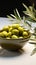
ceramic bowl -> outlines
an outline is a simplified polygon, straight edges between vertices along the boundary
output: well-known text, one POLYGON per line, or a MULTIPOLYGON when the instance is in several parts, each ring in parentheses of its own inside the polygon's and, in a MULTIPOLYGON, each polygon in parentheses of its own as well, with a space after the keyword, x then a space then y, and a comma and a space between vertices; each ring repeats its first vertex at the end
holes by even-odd
MULTIPOLYGON (((30 38, 30 34, 29 33, 29 38, 25 39, 12 39, 0 38, 0 45, 4 48, 8 50, 17 50, 22 48, 26 43, 29 39, 30 38)), ((13 23, 6 18, 0 18, 0 28, 2 28, 6 25, 11 25, 13 23)))

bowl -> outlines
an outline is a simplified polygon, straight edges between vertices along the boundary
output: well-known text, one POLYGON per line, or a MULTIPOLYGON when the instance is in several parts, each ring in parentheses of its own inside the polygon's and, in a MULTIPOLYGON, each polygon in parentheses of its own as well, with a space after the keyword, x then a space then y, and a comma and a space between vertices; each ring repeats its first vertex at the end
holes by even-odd
MULTIPOLYGON (((23 39, 12 39, 0 38, 0 43, 1 47, 6 49, 9 50, 17 50, 22 48, 26 43, 29 39, 30 38, 30 34, 29 33, 29 38, 25 39, 21 38, 23 39)), ((0 26, 1 30, 5 25, 11 25, 13 23, 6 18, 0 18, 0 26)))
POLYGON ((6 49, 9 50, 17 50, 22 48, 26 43, 29 39, 30 38, 26 39, 6 39, 2 38, 2 40, 0 37, 0 45, 3 46, 1 47, 6 49))

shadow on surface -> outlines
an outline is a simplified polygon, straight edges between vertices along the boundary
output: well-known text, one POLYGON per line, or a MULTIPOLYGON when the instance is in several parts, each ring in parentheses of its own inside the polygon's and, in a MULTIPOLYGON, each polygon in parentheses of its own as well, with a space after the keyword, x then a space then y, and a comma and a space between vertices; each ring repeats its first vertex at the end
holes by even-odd
POLYGON ((10 57, 14 57, 22 55, 25 51, 22 49, 17 50, 19 51, 9 51, 5 49, 2 49, 1 47, 0 52, 0 57, 6 57, 6 58, 10 57))

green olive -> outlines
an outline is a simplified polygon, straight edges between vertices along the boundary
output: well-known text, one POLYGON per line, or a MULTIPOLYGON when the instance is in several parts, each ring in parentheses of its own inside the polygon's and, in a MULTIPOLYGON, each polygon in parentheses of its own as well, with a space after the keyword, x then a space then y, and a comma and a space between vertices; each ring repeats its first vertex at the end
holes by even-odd
POLYGON ((23 36, 24 39, 28 38, 28 36, 23 36))
POLYGON ((9 30, 10 33, 12 31, 12 27, 10 27, 9 30))
POLYGON ((3 29, 4 31, 8 31, 9 29, 9 27, 8 26, 4 26, 3 29))
POLYGON ((2 34, 4 36, 8 36, 7 32, 5 31, 3 31, 2 34))
POLYGON ((17 24, 13 24, 12 27, 14 29, 19 29, 17 28, 21 25, 17 24))
POLYGON ((22 39, 24 37, 20 36, 19 39, 22 39))
POLYGON ((20 26, 21 27, 18 27, 19 32, 19 36, 21 36, 24 30, 24 28, 20 26))
POLYGON ((10 31, 9 33, 8 31, 7 36, 10 37, 12 33, 10 31))
POLYGON ((10 37, 6 37, 6 39, 10 39, 10 37))
POLYGON ((26 38, 28 38, 28 32, 26 31, 23 32, 23 37, 26 38))
POLYGON ((23 37, 24 35, 27 36, 28 36, 28 32, 24 31, 23 33, 23 37))
POLYGON ((18 39, 18 36, 14 35, 12 35, 11 38, 14 39, 18 39))
POLYGON ((2 31, 0 34, 0 37, 3 37, 2 31))
POLYGON ((15 29, 13 29, 12 32, 12 34, 17 35, 19 35, 19 30, 15 29))
POLYGON ((21 32, 25 31, 24 30, 24 28, 22 27, 18 27, 18 30, 21 32))

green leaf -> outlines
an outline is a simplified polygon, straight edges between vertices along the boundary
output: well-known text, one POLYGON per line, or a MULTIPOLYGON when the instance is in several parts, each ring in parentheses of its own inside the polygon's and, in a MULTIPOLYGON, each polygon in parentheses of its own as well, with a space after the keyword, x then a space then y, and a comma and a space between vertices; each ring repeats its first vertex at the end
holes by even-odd
POLYGON ((27 16, 26 19, 26 20, 30 22, 34 22, 35 24, 36 21, 32 19, 32 18, 27 16))
POLYGON ((36 52, 36 48, 34 48, 31 54, 31 56, 35 54, 36 52))
POLYGON ((7 16, 9 19, 13 19, 11 16, 7 15, 7 16))
POLYGON ((24 12, 27 16, 28 14, 28 12, 27 11, 23 11, 23 14, 24 12))
POLYGON ((26 22, 31 28, 31 23, 30 25, 26 20, 26 22))
POLYGON ((33 41, 33 39, 29 39, 32 40, 28 43, 36 45, 36 41, 33 41))
POLYGON ((23 3, 21 4, 26 8, 26 12, 27 10, 30 14, 30 11, 28 7, 23 3))
POLYGON ((21 17, 17 9, 16 8, 16 12, 20 20, 21 20, 21 17))
POLYGON ((18 18, 18 17, 14 9, 14 14, 16 17, 17 20, 18 18))
POLYGON ((13 22, 15 18, 16 22, 16 23, 20 23, 22 19, 17 9, 15 10, 14 11, 14 15, 12 14, 9 15, 11 16, 7 15, 7 17, 12 21, 13 19, 13 22))
POLYGON ((14 11, 14 16, 15 16, 17 20, 21 20, 20 14, 19 13, 17 9, 15 10, 14 11))
POLYGON ((31 6, 27 7, 23 2, 23 5, 26 9, 26 11, 23 11, 24 13, 25 14, 29 17, 36 22, 36 11, 34 7, 35 6, 31 6))
POLYGON ((17 17, 12 14, 9 14, 14 18, 15 18, 17 17))

